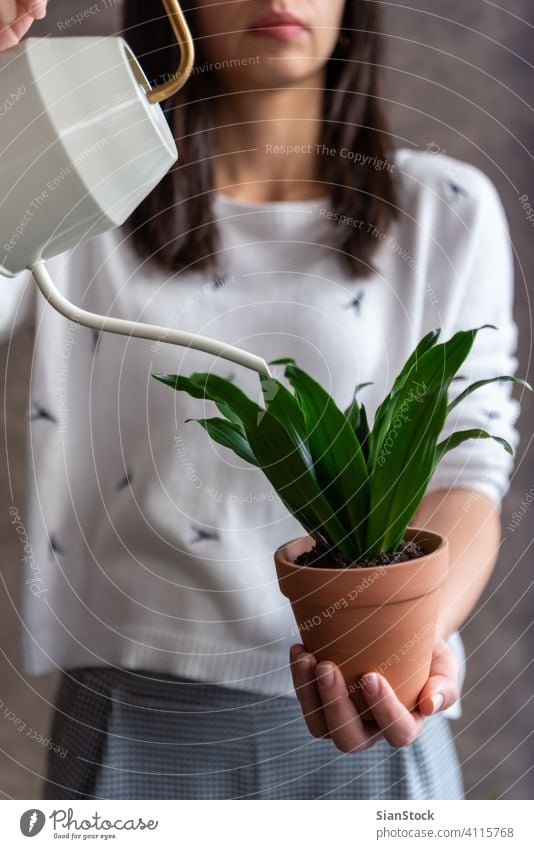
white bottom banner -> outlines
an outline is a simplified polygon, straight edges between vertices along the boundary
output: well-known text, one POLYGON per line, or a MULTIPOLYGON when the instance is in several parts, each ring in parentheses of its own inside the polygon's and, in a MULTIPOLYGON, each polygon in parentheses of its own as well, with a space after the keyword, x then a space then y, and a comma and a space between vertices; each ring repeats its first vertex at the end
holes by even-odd
POLYGON ((259 849, 278 847, 326 845, 331 849, 339 842, 345 846, 390 848, 408 846, 414 849, 440 845, 452 847, 509 847, 529 849, 534 846, 534 838, 528 815, 530 802, 512 801, 399 801, 385 802, 363 801, 122 801, 85 800, 73 802, 2 801, 2 828, 1 845, 8 847, 28 846, 28 840, 35 838, 35 847, 56 846, 68 841, 80 844, 161 847, 253 847, 259 849))

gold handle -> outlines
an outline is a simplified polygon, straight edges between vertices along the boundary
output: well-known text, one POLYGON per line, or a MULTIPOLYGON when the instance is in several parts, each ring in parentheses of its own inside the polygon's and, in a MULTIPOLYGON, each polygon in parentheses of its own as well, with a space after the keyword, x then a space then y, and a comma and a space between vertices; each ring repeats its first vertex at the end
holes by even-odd
POLYGON ((179 67, 175 74, 163 83, 147 92, 147 97, 151 103, 158 103, 172 96, 184 86, 192 71, 195 57, 192 37, 180 6, 178 0, 162 0, 181 51, 181 59, 179 67))

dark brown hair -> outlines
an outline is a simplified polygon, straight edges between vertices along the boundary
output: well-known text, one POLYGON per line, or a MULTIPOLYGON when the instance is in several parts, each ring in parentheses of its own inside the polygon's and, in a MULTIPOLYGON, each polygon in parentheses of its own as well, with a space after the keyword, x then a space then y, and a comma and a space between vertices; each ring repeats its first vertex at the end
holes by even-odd
MULTIPOLYGON (((340 40, 327 65, 323 124, 320 142, 338 154, 320 156, 320 182, 328 187, 332 212, 338 222, 343 216, 364 223, 362 227, 345 224, 332 228, 335 247, 341 250, 351 272, 356 275, 366 275, 379 242, 373 227, 384 233, 397 211, 392 145, 379 88, 382 43, 378 5, 368 0, 346 0, 340 40)), ((196 69, 184 88, 163 106, 180 152, 180 160, 131 216, 128 223, 135 248, 143 258, 152 257, 165 269, 177 271, 187 266, 197 270, 212 263, 218 247, 216 225, 212 223, 213 159, 216 154, 211 133, 214 111, 212 98, 218 96, 215 82, 202 51, 201 41, 196 41, 196 69)), ((173 42, 168 19, 145 0, 126 0, 123 23, 125 36, 138 57, 151 83, 158 84, 179 64, 178 47, 173 42)), ((194 15, 185 12, 194 37, 194 15)))

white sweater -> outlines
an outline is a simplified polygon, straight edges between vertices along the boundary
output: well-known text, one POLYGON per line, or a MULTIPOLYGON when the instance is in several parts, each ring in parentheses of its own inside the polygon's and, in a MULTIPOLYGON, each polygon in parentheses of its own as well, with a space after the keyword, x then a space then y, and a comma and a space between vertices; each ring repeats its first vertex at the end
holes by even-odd
MULTIPOLYGON (((41 673, 53 668, 106 664, 159 671, 270 694, 292 694, 287 649, 297 638, 292 610, 279 591, 273 563, 273 549, 302 532, 261 473, 210 441, 199 425, 184 420, 214 413, 211 409, 154 381, 150 373, 215 370, 258 398, 258 380, 254 374, 196 352, 91 331, 68 323, 47 305, 23 273, 14 280, 0 279, 1 328, 4 339, 23 323, 35 323, 28 457, 28 504, 12 506, 13 532, 20 534, 25 584, 22 599, 25 672, 41 673)), ((216 280, 200 273, 167 274, 150 262, 140 262, 122 231, 110 232, 48 263, 61 290, 86 309, 195 331, 248 349, 267 359, 292 356, 329 389, 341 406, 349 403, 356 382, 374 381, 361 395, 371 416, 416 342, 431 328, 441 325, 445 339, 458 329, 494 323, 500 330, 481 330, 463 373, 474 379, 515 371, 516 328, 512 319, 513 278, 510 242, 502 206, 490 181, 474 167, 434 155, 401 151, 398 156, 401 219, 379 243, 373 272, 357 280, 342 266, 329 238, 330 228, 361 225, 328 219, 326 202, 246 203, 216 194, 213 208, 221 229, 220 274, 216 280)), ((507 488, 512 461, 500 446, 490 440, 469 442, 445 456, 430 488, 463 487, 486 493, 498 502, 507 488)), ((510 397, 510 384, 496 384, 480 390, 456 408, 446 431, 483 426, 517 446, 516 419, 519 404, 510 397)))

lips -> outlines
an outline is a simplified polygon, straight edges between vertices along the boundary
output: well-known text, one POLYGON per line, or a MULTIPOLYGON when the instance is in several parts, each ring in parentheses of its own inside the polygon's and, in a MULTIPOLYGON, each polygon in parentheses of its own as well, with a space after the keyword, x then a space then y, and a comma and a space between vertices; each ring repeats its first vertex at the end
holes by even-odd
POLYGON ((308 29, 302 21, 290 13, 270 13, 257 19, 248 27, 248 31, 252 34, 258 36, 271 38, 283 41, 288 41, 299 37, 308 29))

